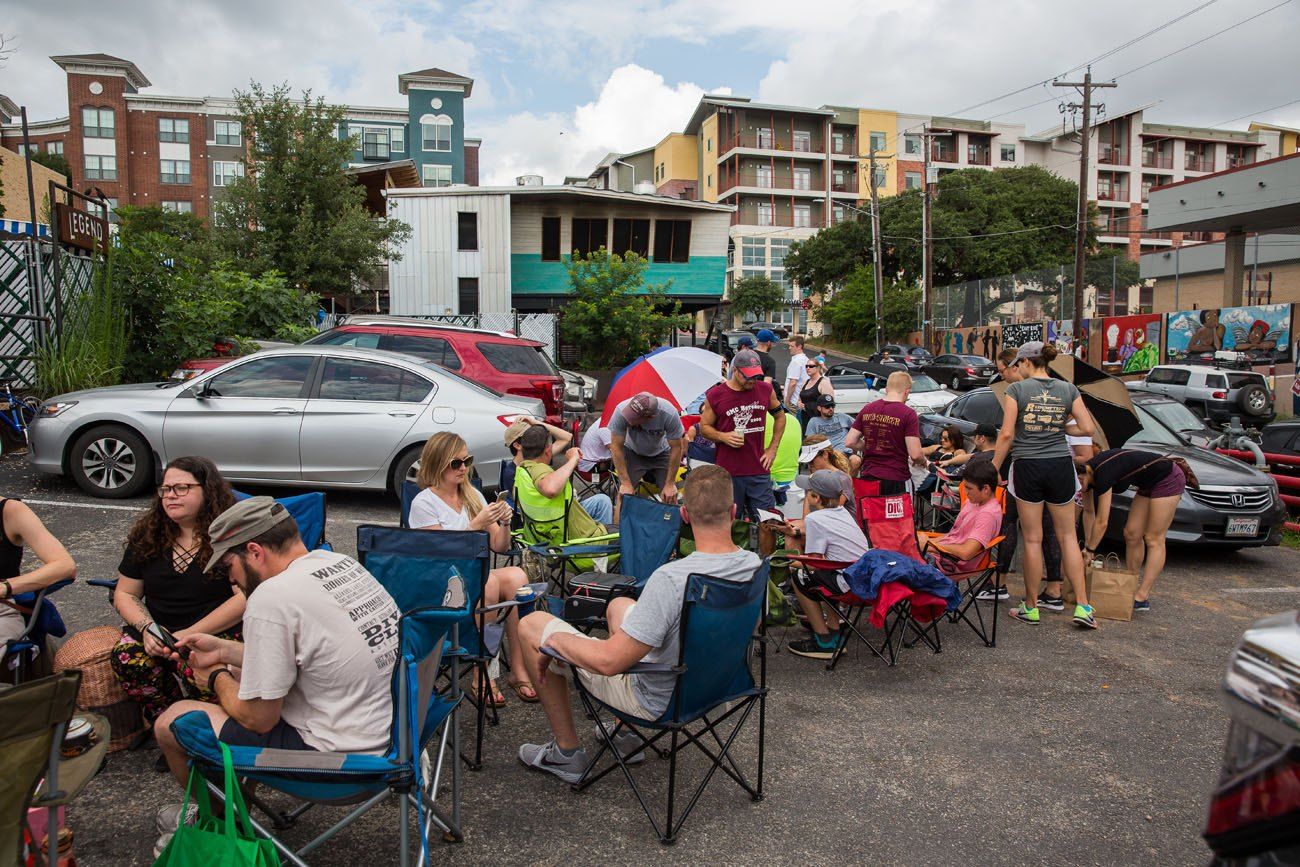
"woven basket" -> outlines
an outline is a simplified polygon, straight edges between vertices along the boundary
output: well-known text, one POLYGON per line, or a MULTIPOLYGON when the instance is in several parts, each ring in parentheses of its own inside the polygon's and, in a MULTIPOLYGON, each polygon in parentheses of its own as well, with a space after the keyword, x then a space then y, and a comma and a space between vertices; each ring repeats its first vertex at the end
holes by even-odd
POLYGON ((111 652, 121 637, 120 627, 100 626, 79 632, 69 637, 57 653, 54 660, 55 670, 78 669, 83 673, 77 703, 80 709, 102 715, 108 719, 111 728, 110 753, 127 748, 145 728, 139 706, 129 698, 121 688, 109 661, 111 652))

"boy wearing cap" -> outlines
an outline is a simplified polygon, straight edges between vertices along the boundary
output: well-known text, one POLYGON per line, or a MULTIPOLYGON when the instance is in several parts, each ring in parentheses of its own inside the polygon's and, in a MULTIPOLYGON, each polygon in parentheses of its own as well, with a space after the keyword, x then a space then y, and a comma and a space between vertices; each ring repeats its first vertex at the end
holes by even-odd
MULTIPOLYGON (((805 490, 805 516, 802 529, 792 523, 787 529, 787 543, 809 555, 840 563, 854 563, 871 547, 865 535, 845 504, 853 501, 852 480, 839 470, 819 470, 811 474, 798 476, 796 483, 805 490)), ((838 614, 829 606, 817 600, 822 596, 816 588, 822 585, 836 595, 849 591, 848 583, 838 570, 799 569, 794 572, 795 595, 813 633, 813 637, 789 642, 788 648, 792 654, 817 659, 829 659, 833 654, 841 624, 838 614)))
POLYGON ((776 377, 776 363, 770 352, 771 347, 780 340, 771 329, 761 329, 756 335, 758 355, 764 381, 776 388, 779 384, 776 377))
POLYGON ((513 462, 518 467, 523 461, 518 443, 523 434, 533 427, 538 426, 545 429, 549 433, 555 451, 564 451, 572 441, 573 434, 569 431, 534 418, 524 416, 517 419, 508 426, 503 437, 504 444, 511 453, 513 462))
POLYGON ((761 380, 762 370, 758 354, 751 350, 739 350, 729 368, 729 378, 706 391, 699 428, 704 437, 718 443, 716 463, 731 474, 735 504, 741 517, 757 518, 757 509, 774 510, 776 505, 770 471, 784 433, 786 415, 771 385, 761 380), (773 416, 772 436, 768 447, 764 447, 766 413, 773 416))
POLYGON ((619 495, 634 495, 637 486, 643 479, 660 488, 663 502, 671 504, 677 502, 676 473, 682 458, 684 429, 679 415, 667 404, 648 392, 641 392, 619 404, 610 419, 610 449, 620 482, 619 495))
POLYGON ((355 559, 333 551, 307 550, 287 509, 269 497, 259 495, 237 503, 213 521, 209 530, 213 552, 205 570, 237 586, 248 599, 243 621, 243 643, 203 634, 187 635, 178 644, 190 650, 188 661, 197 681, 206 684, 219 703, 184 701, 172 705, 155 723, 155 735, 174 777, 183 785, 188 776, 187 759, 170 730, 171 722, 191 710, 206 713, 219 740, 233 746, 380 754, 388 747, 392 717, 390 679, 398 648, 399 609, 387 591, 355 559))

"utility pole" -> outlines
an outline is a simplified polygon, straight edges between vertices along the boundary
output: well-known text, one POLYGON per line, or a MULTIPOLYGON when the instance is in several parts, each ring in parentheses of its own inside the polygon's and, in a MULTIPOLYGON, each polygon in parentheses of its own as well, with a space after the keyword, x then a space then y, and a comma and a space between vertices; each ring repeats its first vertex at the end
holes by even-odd
POLYGON ((883 317, 884 313, 882 246, 877 183, 876 158, 888 158, 893 155, 880 155, 873 146, 869 152, 869 169, 870 213, 872 237, 875 311, 875 348, 878 353, 883 345, 882 336, 883 317))
POLYGON ((1091 76, 1091 68, 1089 64, 1082 82, 1070 82, 1052 81, 1055 87, 1081 88, 1082 103, 1069 103, 1066 107, 1072 111, 1082 109, 1082 122, 1080 130, 1081 156, 1075 250, 1074 301, 1073 324, 1075 347, 1079 347, 1083 338, 1083 292, 1087 229, 1090 140, 1092 113, 1092 92, 1094 88, 1113 88, 1117 86, 1114 82, 1093 83, 1091 76))
POLYGON ((932 132, 927 124, 920 136, 923 141, 923 172, 922 189, 923 193, 922 254, 922 305, 923 309, 922 340, 926 351, 932 351, 933 337, 932 315, 933 275, 933 247, 931 225, 931 204, 930 175, 931 149, 933 140, 954 135, 950 132, 932 132))

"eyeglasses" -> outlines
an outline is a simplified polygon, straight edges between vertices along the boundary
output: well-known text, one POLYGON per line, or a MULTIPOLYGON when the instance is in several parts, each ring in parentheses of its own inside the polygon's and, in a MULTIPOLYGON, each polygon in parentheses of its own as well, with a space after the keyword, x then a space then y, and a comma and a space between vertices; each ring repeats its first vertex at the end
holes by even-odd
POLYGON ((185 497, 191 490, 201 487, 197 484, 185 483, 170 485, 162 485, 157 488, 157 493, 160 499, 174 493, 178 497, 185 497))
POLYGON ((473 456, 470 456, 465 459, 452 459, 448 465, 449 469, 454 470, 459 470, 463 468, 467 469, 472 467, 474 460, 473 456))

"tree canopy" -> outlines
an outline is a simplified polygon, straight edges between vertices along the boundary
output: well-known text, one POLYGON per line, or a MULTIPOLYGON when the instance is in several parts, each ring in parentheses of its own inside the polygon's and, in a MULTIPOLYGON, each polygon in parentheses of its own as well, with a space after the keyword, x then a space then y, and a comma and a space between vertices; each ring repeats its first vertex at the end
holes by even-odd
POLYGON ((747 313, 752 314, 754 319, 760 319, 766 316, 768 312, 778 310, 784 303, 784 293, 780 285, 766 276, 759 274, 754 274, 735 281, 728 292, 732 310, 741 314, 742 318, 747 313))
MULTIPOLYGON (((873 269, 868 266, 859 268, 852 273, 840 288, 834 290, 823 304, 813 310, 814 317, 831 327, 837 339, 874 342, 876 320, 875 311, 873 269)), ((901 340, 908 333, 919 328, 918 311, 920 291, 918 286, 895 282, 885 285, 882 295, 884 315, 881 332, 887 341, 901 340)))
POLYGON ((644 275, 649 261, 630 251, 622 256, 602 248, 581 258, 567 257, 565 265, 574 294, 564 305, 561 321, 561 338, 578 349, 580 366, 585 369, 604 369, 622 365, 631 357, 644 353, 664 339, 673 328, 684 324, 684 318, 678 315, 679 305, 665 297, 671 283, 646 285, 644 275))

